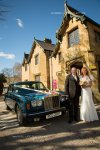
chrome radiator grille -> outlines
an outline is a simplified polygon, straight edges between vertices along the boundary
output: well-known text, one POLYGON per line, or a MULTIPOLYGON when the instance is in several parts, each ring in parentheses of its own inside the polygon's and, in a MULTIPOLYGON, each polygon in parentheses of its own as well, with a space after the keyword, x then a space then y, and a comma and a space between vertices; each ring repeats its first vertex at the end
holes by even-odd
POLYGON ((55 96, 51 97, 46 97, 44 100, 44 104, 45 110, 49 110, 55 108, 59 108, 60 107, 60 103, 59 98, 58 96, 55 96))

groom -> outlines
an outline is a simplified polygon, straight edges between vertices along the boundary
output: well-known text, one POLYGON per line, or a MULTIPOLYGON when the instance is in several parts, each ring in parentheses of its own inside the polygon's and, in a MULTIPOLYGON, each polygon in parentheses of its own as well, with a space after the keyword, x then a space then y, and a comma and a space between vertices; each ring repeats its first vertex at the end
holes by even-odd
POLYGON ((79 97, 81 94, 81 86, 79 84, 79 77, 77 75, 77 69, 74 67, 71 68, 71 73, 66 77, 65 86, 65 93, 67 96, 69 100, 69 111, 68 109, 69 113, 69 123, 72 123, 73 120, 78 121, 79 121, 78 119, 78 115, 79 101, 79 97))

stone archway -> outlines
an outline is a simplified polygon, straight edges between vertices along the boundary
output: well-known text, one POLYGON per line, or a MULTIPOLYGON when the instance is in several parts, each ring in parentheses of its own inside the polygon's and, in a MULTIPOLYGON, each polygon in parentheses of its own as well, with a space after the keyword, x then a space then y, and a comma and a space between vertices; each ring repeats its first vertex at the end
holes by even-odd
POLYGON ((67 73, 70 72, 70 71, 72 67, 76 67, 77 68, 77 72, 79 76, 81 72, 81 68, 83 67, 83 61, 79 60, 73 60, 75 61, 70 61, 70 62, 66 64, 66 67, 67 73))
POLYGON ((81 62, 74 62, 70 64, 70 68, 75 67, 77 68, 77 72, 79 76, 81 72, 81 70, 82 66, 83 68, 83 63, 81 62))

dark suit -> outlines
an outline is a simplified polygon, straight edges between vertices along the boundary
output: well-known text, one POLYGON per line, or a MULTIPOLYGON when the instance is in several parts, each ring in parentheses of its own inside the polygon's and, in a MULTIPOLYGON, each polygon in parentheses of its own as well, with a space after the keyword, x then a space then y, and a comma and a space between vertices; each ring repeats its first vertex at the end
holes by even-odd
POLYGON ((81 94, 81 88, 79 84, 79 78, 77 75, 77 79, 76 81, 72 74, 71 74, 66 77, 65 86, 65 94, 68 96, 69 100, 69 120, 73 121, 74 120, 78 120, 78 113, 79 101, 79 97, 81 94))

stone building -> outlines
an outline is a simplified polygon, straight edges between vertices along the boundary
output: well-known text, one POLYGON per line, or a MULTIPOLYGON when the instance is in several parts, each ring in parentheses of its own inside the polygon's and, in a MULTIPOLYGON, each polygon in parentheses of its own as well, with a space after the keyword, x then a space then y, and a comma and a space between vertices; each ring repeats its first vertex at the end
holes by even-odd
POLYGON ((24 57, 22 65, 22 81, 42 81, 45 85, 46 86, 49 88, 50 88, 50 73, 49 58, 51 54, 52 53, 55 46, 50 39, 45 38, 44 41, 42 41, 35 39, 34 40, 31 50, 29 54, 24 54, 24 57))
POLYGON ((90 72, 94 77, 94 82, 92 87, 95 98, 99 100, 100 102, 100 24, 97 23, 85 15, 81 13, 73 8, 67 5, 66 1, 65 4, 65 10, 62 22, 60 27, 56 34, 57 42, 55 46, 54 52, 52 54, 49 61, 50 61, 50 73, 51 87, 55 86, 53 84, 56 80, 56 88, 59 90, 64 90, 64 86, 65 80, 66 75, 70 72, 70 68, 73 66, 77 67, 78 73, 79 74, 82 67, 82 66, 86 66, 90 72))

